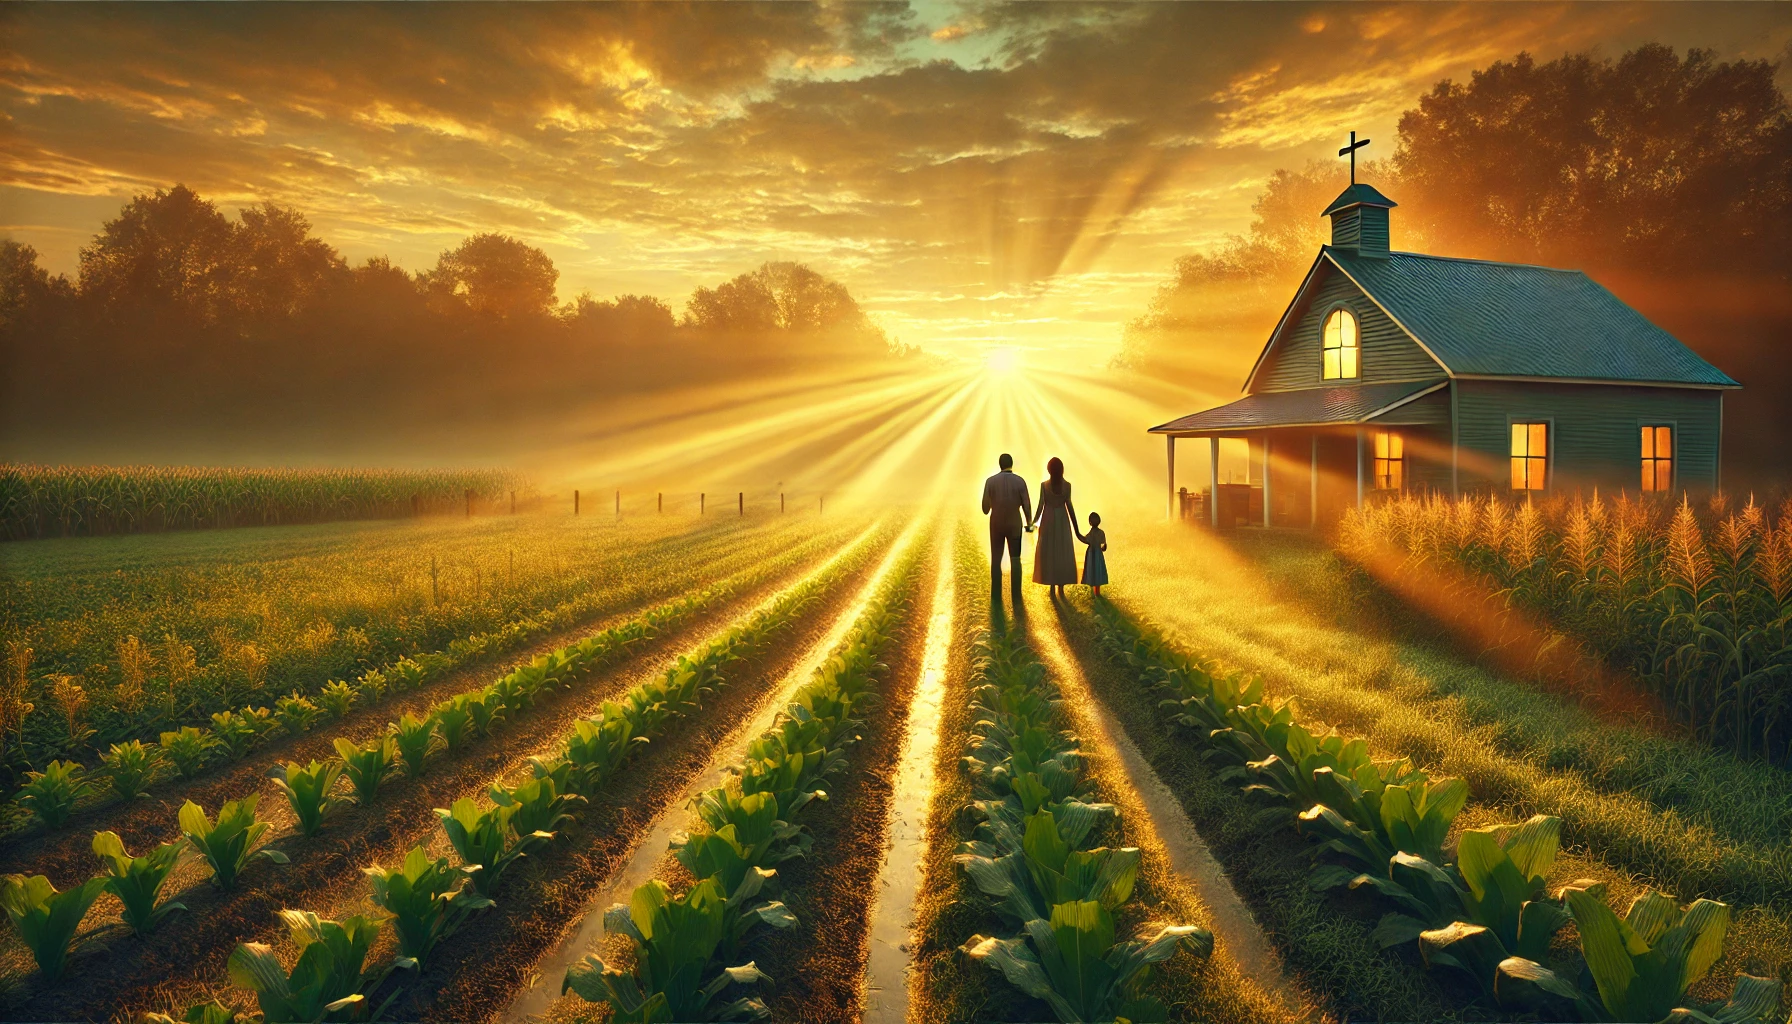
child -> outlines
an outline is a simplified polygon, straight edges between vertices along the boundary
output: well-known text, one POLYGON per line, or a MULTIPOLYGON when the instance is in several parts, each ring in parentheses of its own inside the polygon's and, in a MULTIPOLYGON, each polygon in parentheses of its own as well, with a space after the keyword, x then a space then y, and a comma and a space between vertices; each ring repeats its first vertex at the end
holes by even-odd
POLYGON ((1090 528, 1081 538, 1088 546, 1083 568, 1082 583, 1093 587, 1093 595, 1099 598, 1102 585, 1109 583, 1104 554, 1107 546, 1105 532, 1100 528, 1101 518, 1098 513, 1092 512, 1088 516, 1090 528))

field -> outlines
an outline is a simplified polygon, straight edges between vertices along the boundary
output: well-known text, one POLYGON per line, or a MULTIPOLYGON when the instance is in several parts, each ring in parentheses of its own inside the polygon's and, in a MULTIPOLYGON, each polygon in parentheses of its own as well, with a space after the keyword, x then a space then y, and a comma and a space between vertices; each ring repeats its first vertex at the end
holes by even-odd
POLYGON ((1648 686, 1599 661, 1515 664, 1510 651, 1319 540, 1278 536, 1230 539, 1157 524, 1114 531, 1112 594, 991 596, 981 525, 918 509, 573 518, 570 510, 17 542, 4 547, 15 690, 14 769, 0 849, 11 927, 0 940, 0 1014, 9 1020, 133 1021, 205 1005, 269 1020, 906 1022, 1492 1020, 1649 1020, 1682 1006, 1727 1021, 1779 1021, 1782 973, 1792 958, 1792 797, 1779 766, 1686 726, 1648 686), (1635 900, 1633 953, 1674 984, 1601 989, 1610 971, 1585 969, 1635 900))

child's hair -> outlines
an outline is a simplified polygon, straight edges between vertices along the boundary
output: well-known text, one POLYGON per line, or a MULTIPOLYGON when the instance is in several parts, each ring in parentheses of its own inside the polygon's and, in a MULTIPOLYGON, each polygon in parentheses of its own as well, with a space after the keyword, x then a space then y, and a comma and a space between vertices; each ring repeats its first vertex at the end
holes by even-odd
POLYGON ((1092 526, 1098 527, 1101 521, 1100 513, 1092 512, 1087 516, 1092 526))

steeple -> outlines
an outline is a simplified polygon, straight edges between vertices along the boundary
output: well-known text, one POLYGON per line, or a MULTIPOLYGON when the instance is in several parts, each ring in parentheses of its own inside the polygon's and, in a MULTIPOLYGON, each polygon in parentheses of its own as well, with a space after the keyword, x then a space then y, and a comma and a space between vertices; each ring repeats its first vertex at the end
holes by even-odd
POLYGON ((1321 214, 1332 219, 1332 247, 1355 250, 1359 255, 1376 258, 1388 257, 1390 247, 1389 210, 1398 204, 1367 184, 1352 183, 1321 214))

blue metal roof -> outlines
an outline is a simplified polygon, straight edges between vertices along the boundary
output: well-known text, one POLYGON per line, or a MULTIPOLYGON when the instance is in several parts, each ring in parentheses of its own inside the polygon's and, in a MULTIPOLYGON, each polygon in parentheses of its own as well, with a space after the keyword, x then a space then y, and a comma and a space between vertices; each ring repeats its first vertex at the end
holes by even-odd
POLYGON ((1336 211, 1356 205, 1369 205, 1390 208, 1397 206, 1395 202, 1387 197, 1371 186, 1363 183, 1354 183, 1349 186, 1322 212, 1321 216, 1328 216, 1336 211))
POLYGON ((1351 249, 1326 246, 1322 251, 1453 375, 1729 387, 1740 385, 1581 272, 1526 265, 1393 252, 1383 257, 1363 257, 1351 249))
POLYGON ((1193 414, 1149 429, 1152 433, 1205 435, 1214 433, 1280 427, 1363 423, 1447 384, 1446 378, 1429 380, 1325 387, 1253 394, 1229 404, 1193 414))

